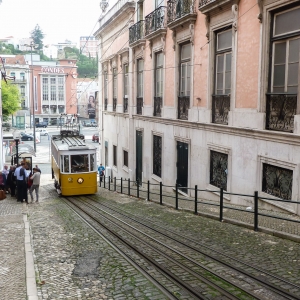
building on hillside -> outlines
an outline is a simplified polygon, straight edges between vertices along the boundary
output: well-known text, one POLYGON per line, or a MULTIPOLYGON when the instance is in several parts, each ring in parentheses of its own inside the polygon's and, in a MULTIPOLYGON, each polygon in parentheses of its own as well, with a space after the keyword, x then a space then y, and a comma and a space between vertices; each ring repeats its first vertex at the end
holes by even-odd
POLYGON ((224 195, 228 203, 253 206, 253 198, 244 195, 253 195, 256 190, 261 198, 286 199, 287 202, 271 202, 265 199, 260 202, 267 207, 277 207, 300 214, 300 206, 288 201, 299 201, 300 151, 300 105, 299 101, 300 87, 299 51, 300 47, 300 1, 276 0, 198 0, 138 1, 120 0, 99 21, 99 28, 95 34, 99 42, 100 77, 99 84, 101 150, 102 163, 112 168, 112 175, 142 182, 160 183, 170 186, 178 184, 181 193, 193 196, 195 185, 206 192, 199 192, 199 197, 217 200, 219 196, 218 190, 242 195, 224 195))
POLYGON ((98 80, 87 78, 77 78, 77 112, 79 115, 79 119, 82 123, 85 122, 98 122, 99 115, 98 112, 98 102, 97 95, 99 90, 98 85, 98 80))
POLYGON ((49 125, 55 125, 60 122, 66 122, 66 116, 62 116, 62 114, 77 114, 77 101, 76 97, 77 85, 77 71, 76 60, 68 59, 63 59, 56 61, 40 61, 39 56, 38 55, 34 55, 31 63, 31 55, 26 55, 25 58, 28 62, 30 66, 30 69, 33 69, 33 99, 34 103, 31 107, 31 114, 34 105, 34 111, 35 117, 34 123, 44 122, 48 122, 49 125))
POLYGON ((30 73, 29 66, 26 62, 23 55, 1 55, 2 59, 4 63, 7 75, 16 78, 10 82, 18 87, 20 94, 21 110, 17 111, 15 115, 12 119, 12 125, 19 127, 24 127, 24 124, 29 121, 30 117, 29 107, 30 103, 29 94, 30 96, 30 73))
POLYGON ((88 57, 92 57, 96 59, 98 50, 97 49, 97 41, 95 37, 93 36, 81 36, 80 39, 80 49, 82 54, 88 57))

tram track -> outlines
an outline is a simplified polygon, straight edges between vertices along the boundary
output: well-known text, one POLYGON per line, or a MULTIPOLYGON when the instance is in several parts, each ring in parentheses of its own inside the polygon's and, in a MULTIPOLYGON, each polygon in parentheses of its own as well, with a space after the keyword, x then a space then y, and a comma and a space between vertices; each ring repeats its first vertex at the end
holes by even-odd
MULTIPOLYGON (((223 299, 299 299, 277 290, 270 290, 262 297, 261 293, 242 288, 245 283, 250 284, 248 278, 239 278, 241 276, 227 270, 224 274, 227 272, 227 276, 221 275, 202 266, 196 261, 187 256, 185 256, 179 251, 169 248, 158 240, 141 231, 120 219, 110 213, 99 208, 100 203, 97 201, 97 207, 92 203, 85 201, 78 201, 72 198, 68 198, 76 208, 81 210, 96 222, 101 224, 105 229, 106 233, 113 234, 114 238, 112 240, 120 239, 128 247, 134 250, 137 254, 145 259, 164 276, 174 282, 179 286, 179 294, 184 294, 188 293, 194 299, 206 299, 205 295, 208 293, 214 293, 223 299), (227 280, 226 277, 236 278, 233 280, 227 280), (180 274, 183 276, 178 276, 174 274, 180 274)), ((153 274, 153 267, 149 266, 145 269, 150 269, 153 274)), ((86 199, 96 201, 91 197, 83 197, 86 199)), ((146 225, 138 223, 140 227, 146 225)), ((256 286, 257 291, 262 289, 256 286)), ((128 215, 123 217, 129 219, 128 215)), ((210 263, 214 263, 212 259, 210 263)), ((105 209, 112 209, 111 207, 105 209)), ((114 212, 120 214, 119 212, 114 212)))
MULTIPOLYGON (((230 256, 204 244, 195 239, 189 238, 167 228, 161 226, 156 223, 143 219, 127 212, 126 214, 117 207, 101 203, 91 198, 88 199, 96 202, 98 206, 106 207, 108 209, 126 218, 131 220, 137 224, 136 227, 141 225, 149 229, 158 233, 163 236, 176 242, 183 246, 208 257, 213 260, 237 271, 247 277, 259 282, 264 286, 289 299, 300 299, 300 286, 285 279, 264 270, 254 265, 251 265, 234 257, 230 256), (297 290, 298 294, 296 295, 288 291, 291 290, 297 290), (276 285, 272 283, 276 281, 276 285)), ((194 258, 196 256, 192 254, 194 258)))

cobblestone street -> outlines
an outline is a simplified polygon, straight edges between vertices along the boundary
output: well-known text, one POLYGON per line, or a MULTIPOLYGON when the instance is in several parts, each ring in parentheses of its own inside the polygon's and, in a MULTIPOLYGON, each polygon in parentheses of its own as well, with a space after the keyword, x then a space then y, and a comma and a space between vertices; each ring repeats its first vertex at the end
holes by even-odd
MULTIPOLYGON (((39 204, 17 204, 16 200, 9 197, 0 203, 0 299, 16 300, 27 299, 32 300, 53 299, 167 299, 145 276, 133 267, 115 250, 106 241, 99 239, 98 235, 65 205, 56 195, 52 185, 43 185, 41 189, 41 198, 39 204), (33 287, 28 284, 28 272, 26 272, 26 221, 28 217, 34 266, 35 286, 35 296, 32 292, 33 287)), ((290 281, 295 282, 300 276, 300 247, 299 243, 258 232, 234 225, 195 215, 190 212, 177 210, 148 201, 141 200, 99 188, 98 196, 100 201, 113 203, 126 211, 151 220, 169 227, 178 232, 184 233, 210 245, 216 245, 225 253, 231 254, 246 261, 255 261, 264 269, 275 270, 276 273, 283 275, 290 281)))

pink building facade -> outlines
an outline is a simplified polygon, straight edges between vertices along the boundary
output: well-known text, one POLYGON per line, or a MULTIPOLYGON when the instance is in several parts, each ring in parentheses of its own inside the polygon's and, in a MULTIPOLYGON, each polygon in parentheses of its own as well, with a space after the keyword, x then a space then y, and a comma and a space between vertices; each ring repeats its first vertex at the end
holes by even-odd
MULTIPOLYGON (((100 129, 102 162, 113 171, 111 176, 127 178, 141 182, 160 183, 171 186, 177 183, 182 193, 193 196, 193 191, 186 188, 196 186, 203 191, 199 196, 208 199, 218 199, 219 195, 216 191, 221 188, 230 193, 253 195, 256 190, 262 199, 260 205, 287 210, 300 215, 300 208, 291 201, 299 201, 300 149, 300 105, 299 101, 300 13, 299 1, 275 0, 181 0, 132 2, 121 0, 99 21, 99 28, 95 34, 99 42, 100 75, 99 79, 100 129), (275 202, 270 199, 285 199, 292 202, 275 202)), ((228 194, 225 198, 227 202, 249 206, 253 206, 253 198, 228 194)))

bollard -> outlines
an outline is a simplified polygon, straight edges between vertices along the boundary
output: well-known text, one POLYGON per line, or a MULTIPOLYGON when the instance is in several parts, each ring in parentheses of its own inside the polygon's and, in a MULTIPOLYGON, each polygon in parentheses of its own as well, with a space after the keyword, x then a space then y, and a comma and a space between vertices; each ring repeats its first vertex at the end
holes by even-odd
POLYGON ((177 211, 178 209, 178 185, 176 182, 176 188, 175 193, 176 197, 175 202, 175 207, 177 211))
POLYGON ((123 181, 121 176, 121 195, 123 192, 123 181))
POLYGON ((99 186, 101 187, 102 182, 101 181, 101 176, 99 176, 99 186))
POLYGON ((128 179, 128 194, 130 197, 130 179, 128 179))
POLYGON ((104 184, 104 188, 106 188, 106 178, 107 177, 103 176, 104 184))
POLYGON ((114 191, 116 191, 116 177, 114 177, 114 191))
POLYGON ((147 186, 147 200, 150 201, 150 182, 148 179, 147 186))
POLYGON ((137 178, 137 198, 139 198, 139 182, 137 178))
POLYGON ((198 195, 197 197, 198 189, 196 184, 195 187, 195 206, 194 213, 197 214, 197 201, 198 195))
POLYGON ((109 175, 109 183, 108 181, 109 185, 109 190, 110 192, 110 187, 111 179, 109 175))
POLYGON ((160 182, 160 205, 162 205, 162 182, 160 182))
POLYGON ((258 231, 258 191, 255 191, 254 196, 254 231, 258 231))
POLYGON ((220 210, 219 221, 223 221, 223 188, 220 188, 220 210))

